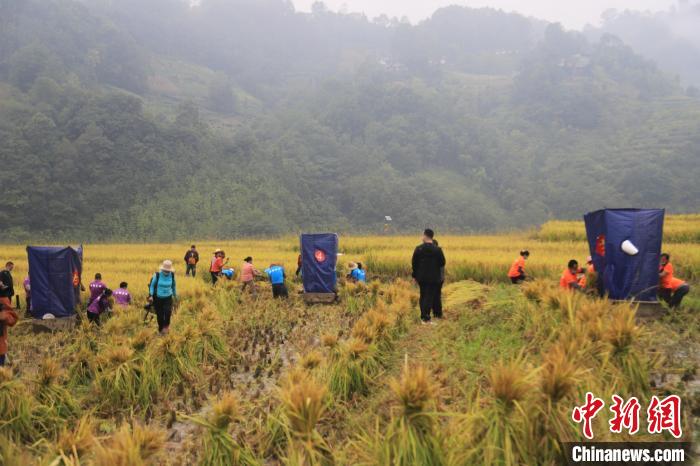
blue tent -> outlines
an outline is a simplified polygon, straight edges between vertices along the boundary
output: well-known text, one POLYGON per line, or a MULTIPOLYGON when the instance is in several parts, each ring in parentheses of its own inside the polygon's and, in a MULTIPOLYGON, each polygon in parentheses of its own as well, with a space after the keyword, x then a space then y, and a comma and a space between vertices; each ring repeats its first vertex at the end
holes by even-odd
POLYGON ((584 217, 591 256, 598 275, 599 291, 612 299, 646 301, 657 301, 658 269, 661 250, 665 210, 661 209, 605 209, 586 214, 584 217), (622 247, 627 242, 627 253, 622 247))
POLYGON ((338 246, 338 234, 328 233, 322 234, 301 234, 302 273, 303 283, 305 293, 335 293, 336 289, 336 269, 338 246))
POLYGON ((74 316, 76 307, 80 302, 80 288, 82 269, 82 247, 75 249, 71 247, 36 247, 28 246, 27 250, 31 285, 31 314, 34 318, 41 319, 47 314, 51 314, 57 318, 74 316))

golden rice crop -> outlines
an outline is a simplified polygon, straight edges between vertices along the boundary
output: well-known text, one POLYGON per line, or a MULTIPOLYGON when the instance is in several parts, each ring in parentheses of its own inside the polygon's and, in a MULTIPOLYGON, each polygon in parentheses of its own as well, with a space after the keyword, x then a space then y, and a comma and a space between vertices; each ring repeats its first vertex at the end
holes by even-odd
POLYGON ((165 435, 163 431, 135 424, 131 426, 125 424, 109 439, 96 445, 94 462, 95 466, 147 466, 156 463, 161 453, 165 440, 165 435))

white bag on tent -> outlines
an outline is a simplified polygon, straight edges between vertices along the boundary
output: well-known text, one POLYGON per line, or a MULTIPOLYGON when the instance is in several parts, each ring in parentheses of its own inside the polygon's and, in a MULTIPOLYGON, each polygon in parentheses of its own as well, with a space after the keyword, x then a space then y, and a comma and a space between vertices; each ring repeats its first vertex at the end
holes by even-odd
POLYGON ((629 240, 626 240, 622 242, 621 247, 622 251, 631 256, 637 255, 639 252, 638 248, 629 240))

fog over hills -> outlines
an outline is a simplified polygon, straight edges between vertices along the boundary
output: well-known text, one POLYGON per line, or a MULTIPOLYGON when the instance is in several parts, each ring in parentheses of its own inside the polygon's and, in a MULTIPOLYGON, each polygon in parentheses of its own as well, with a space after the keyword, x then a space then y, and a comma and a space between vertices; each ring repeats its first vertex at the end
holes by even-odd
POLYGON ((609 12, 600 25, 577 32, 543 20, 489 8, 444 7, 415 25, 395 19, 336 13, 320 4, 304 13, 285 0, 202 0, 194 7, 184 0, 7 0, 0 5, 0 170, 6 238, 155 240, 294 233, 305 228, 363 232, 379 231, 387 214, 393 217, 396 229, 409 231, 430 224, 443 231, 487 231, 535 225, 550 218, 576 218, 588 210, 606 206, 661 206, 675 212, 697 211, 700 192, 696 180, 700 174, 700 44, 694 24, 700 8, 690 1, 660 13, 609 12))

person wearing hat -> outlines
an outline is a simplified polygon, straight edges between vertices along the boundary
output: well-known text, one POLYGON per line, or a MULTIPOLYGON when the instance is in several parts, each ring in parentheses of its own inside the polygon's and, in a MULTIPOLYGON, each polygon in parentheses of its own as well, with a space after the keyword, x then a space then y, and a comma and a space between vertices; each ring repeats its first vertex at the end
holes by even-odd
POLYGON ((222 273, 223 267, 228 261, 228 259, 223 259, 225 258, 225 254, 223 250, 217 248, 214 252, 214 255, 211 262, 210 271, 212 280, 212 284, 215 285, 222 273))
POLYGON ((158 329, 161 334, 168 334, 174 299, 177 299, 176 284, 173 265, 171 260, 164 260, 159 271, 154 274, 149 285, 149 296, 148 301, 153 304, 157 319, 158 325, 158 329))
POLYGON ((519 258, 515 260, 508 272, 508 276, 513 284, 518 284, 526 280, 525 267, 526 260, 528 259, 530 254, 528 250, 521 250, 519 258))
POLYGON ((191 248, 185 253, 184 259, 186 266, 186 271, 185 275, 187 276, 191 273, 193 279, 196 275, 196 266, 200 259, 199 254, 197 250, 195 245, 191 245, 191 248))
POLYGON ((359 282, 366 283, 366 272, 362 268, 361 263, 350 262, 348 265, 349 272, 346 278, 350 281, 357 283, 359 282))

